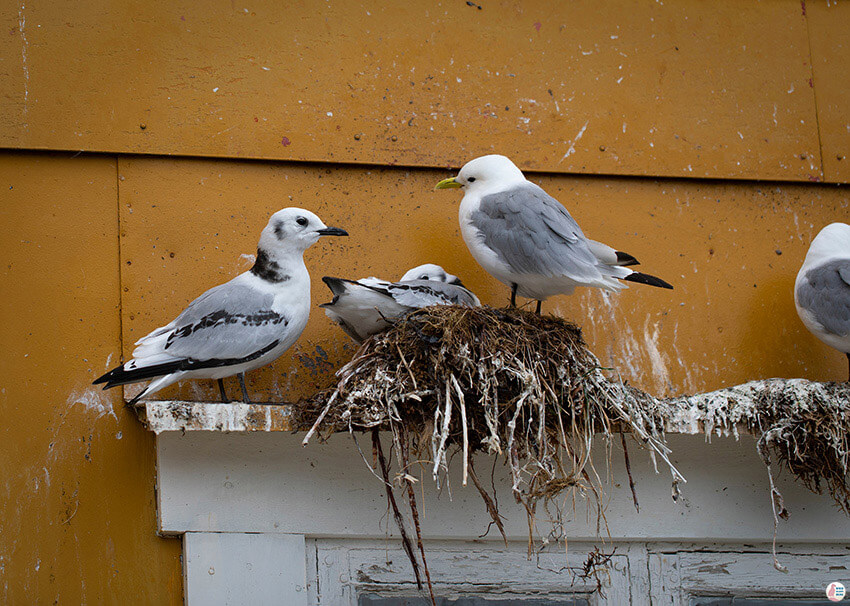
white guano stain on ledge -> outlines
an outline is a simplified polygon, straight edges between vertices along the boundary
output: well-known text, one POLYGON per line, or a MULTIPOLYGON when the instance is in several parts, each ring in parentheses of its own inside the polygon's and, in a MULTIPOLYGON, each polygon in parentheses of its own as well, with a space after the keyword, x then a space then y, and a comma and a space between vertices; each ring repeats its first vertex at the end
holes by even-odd
POLYGON ((294 406, 289 404, 204 403, 180 401, 146 401, 136 405, 136 411, 140 419, 150 431, 158 435, 163 432, 176 431, 261 432, 290 431, 297 429, 293 416, 294 406))

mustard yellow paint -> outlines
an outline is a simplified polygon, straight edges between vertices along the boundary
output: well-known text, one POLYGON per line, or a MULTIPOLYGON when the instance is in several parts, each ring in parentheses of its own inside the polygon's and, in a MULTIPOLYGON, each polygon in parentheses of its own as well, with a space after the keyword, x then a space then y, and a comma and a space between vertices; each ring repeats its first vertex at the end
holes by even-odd
MULTIPOLYGON (((637 256, 644 270, 674 283, 673 292, 636 285, 607 299, 595 290, 549 300, 543 308, 579 322, 596 354, 632 382, 656 394, 699 391, 771 376, 798 376, 821 380, 846 378, 846 358, 819 343, 797 320, 791 287, 811 239, 823 225, 846 215, 846 191, 830 185, 761 184, 530 175, 568 207, 588 235, 637 256)), ((399 278, 409 267, 432 261, 457 274, 489 305, 506 305, 509 291, 475 264, 458 233, 457 209, 462 193, 456 190, 434 191, 434 185, 451 171, 364 168, 192 160, 132 158, 120 161, 124 351, 149 331, 170 321, 194 296, 250 267, 257 237, 271 213, 290 204, 314 211, 328 224, 348 229, 350 238, 321 241, 304 255, 313 278, 311 320, 297 346, 273 365, 248 374, 252 391, 263 400, 294 401, 332 383, 334 371, 349 359, 355 348, 316 305, 332 298, 320 276, 399 278)), ((213 382, 189 382, 160 392, 160 398, 218 399, 213 382)), ((239 390, 234 379, 229 385, 235 396, 239 390)))
POLYGON ((850 6, 845 2, 817 2, 805 2, 810 35, 814 78, 813 83, 816 93, 825 181, 850 183, 850 89, 847 85, 847 75, 850 70, 850 6))
MULTIPOLYGON (((645 270, 675 284, 673 292, 635 285, 614 297, 588 291, 549 300, 543 309, 579 322, 593 351, 625 379, 656 394, 698 391, 770 376, 846 379, 846 359, 808 334, 796 316, 790 289, 811 238, 825 223, 848 218, 847 189, 811 181, 848 182, 846 123, 850 102, 845 89, 848 7, 792 0, 745 3, 594 1, 552 2, 426 2, 338 3, 261 1, 246 8, 237 4, 127 0, 119 3, 10 3, 0 18, 0 147, 74 151, 60 154, 0 153, 0 249, 3 253, 0 344, 0 398, 3 482, 0 491, 0 603, 180 603, 182 595, 179 542, 155 537, 153 439, 121 405, 121 391, 95 392, 89 382, 131 352, 134 340, 172 319, 195 295, 249 268, 259 232, 273 210, 302 205, 352 236, 321 242, 307 252, 314 311, 301 341, 278 362, 247 377, 257 399, 293 401, 333 382, 333 371, 350 358, 355 348, 315 305, 331 298, 320 276, 398 278, 411 266, 430 260, 457 274, 490 305, 506 305, 508 291, 476 265, 459 237, 456 214, 461 191, 432 191, 435 183, 455 173, 442 168, 494 151, 509 155, 537 181, 567 206, 589 235, 639 257, 645 270), (79 150, 114 152, 117 156, 74 155, 79 150)), ((214 401, 218 392, 207 382, 188 382, 161 392, 158 397, 214 401)))
POLYGON ((4 11, 0 41, 0 146, 441 167, 492 151, 508 153, 524 168, 562 172, 794 180, 822 178, 808 31, 799 0, 744 2, 585 0, 568 2, 493 0, 470 5, 462 1, 396 2, 265 1, 251 3, 127 0, 116 3, 20 3, 4 11))
POLYGON ((0 246, 2 253, 0 312, 0 445, 0 604, 180 604, 183 597, 179 541, 155 537, 153 438, 123 406, 118 392, 101 392, 89 383, 120 356, 117 189, 116 159, 6 153, 0 155, 0 246))

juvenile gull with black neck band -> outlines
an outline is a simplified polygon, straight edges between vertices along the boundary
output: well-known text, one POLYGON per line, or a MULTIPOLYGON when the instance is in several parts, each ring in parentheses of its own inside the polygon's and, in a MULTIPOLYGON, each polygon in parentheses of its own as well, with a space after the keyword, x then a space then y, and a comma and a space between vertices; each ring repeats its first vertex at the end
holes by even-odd
POLYGON ((244 372, 258 368, 275 360, 297 340, 306 325, 310 310, 310 277, 303 260, 303 253, 323 235, 346 236, 346 232, 340 228, 328 227, 313 213, 299 208, 286 208, 273 214, 260 236, 255 266, 228 282, 210 289, 196 299, 174 320, 137 341, 132 359, 95 380, 93 384, 105 384, 104 389, 151 379, 150 383, 127 404, 132 405, 140 399, 182 379, 191 378, 217 379, 223 402, 228 400, 222 378, 234 375, 238 376, 244 402, 250 402, 244 382, 244 372))

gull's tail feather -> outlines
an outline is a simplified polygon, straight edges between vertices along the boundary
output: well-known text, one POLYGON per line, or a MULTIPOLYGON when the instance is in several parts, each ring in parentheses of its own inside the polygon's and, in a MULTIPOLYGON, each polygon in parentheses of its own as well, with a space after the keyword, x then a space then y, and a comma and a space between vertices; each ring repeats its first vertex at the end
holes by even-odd
POLYGON ((351 282, 350 280, 328 276, 323 276, 322 280, 329 288, 335 297, 341 295, 346 289, 346 284, 351 282))
POLYGON ((651 286, 669 289, 673 289, 673 286, 661 279, 651 275, 638 272, 634 272, 622 278, 625 281, 646 284, 651 286))
POLYGON ((119 366, 111 370, 95 380, 92 384, 106 384, 103 389, 108 389, 117 386, 141 381, 168 374, 182 370, 181 366, 186 362, 180 358, 169 362, 134 368, 127 370, 124 365, 119 366))

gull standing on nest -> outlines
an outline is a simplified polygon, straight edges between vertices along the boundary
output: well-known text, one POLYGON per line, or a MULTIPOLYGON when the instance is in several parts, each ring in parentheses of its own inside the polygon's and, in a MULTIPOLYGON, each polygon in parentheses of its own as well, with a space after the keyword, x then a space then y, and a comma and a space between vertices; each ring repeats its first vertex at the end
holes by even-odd
POLYGON ((222 378, 237 374, 245 403, 250 402, 244 382, 244 372, 258 368, 275 360, 296 341, 307 324, 310 310, 310 278, 303 259, 303 252, 323 235, 344 236, 349 235, 340 228, 326 226, 314 213, 298 208, 286 208, 273 214, 260 236, 255 266, 228 282, 210 289, 196 299, 174 320, 137 341, 132 359, 95 380, 94 384, 106 383, 103 389, 153 379, 128 405, 133 405, 140 399, 184 378, 217 379, 222 401, 228 401, 222 378))
POLYGON ((327 316, 341 327, 351 338, 360 343, 370 336, 388 328, 391 320, 416 309, 437 305, 455 305, 480 306, 478 298, 463 286, 460 279, 434 264, 424 264, 407 271, 399 282, 393 283, 372 277, 361 279, 357 281, 326 276, 322 278, 335 296, 330 303, 321 304, 327 316))
POLYGON ((812 242, 796 278, 794 296, 797 312, 804 325, 824 343, 845 353, 850 363, 850 225, 842 223, 832 223, 821 230, 812 242))
POLYGON ((465 194, 459 208, 461 233, 473 257, 486 271, 511 288, 511 306, 516 306, 516 295, 537 300, 537 313, 540 313, 542 301, 555 294, 571 294, 577 286, 598 287, 612 292, 627 287, 621 281, 636 282, 658 287, 672 289, 671 285, 657 277, 633 271, 626 266, 639 264, 634 257, 587 238, 565 207, 535 184, 527 180, 509 158, 499 155, 487 155, 473 160, 464 165, 457 176, 440 181, 434 189, 464 188, 465 194))

